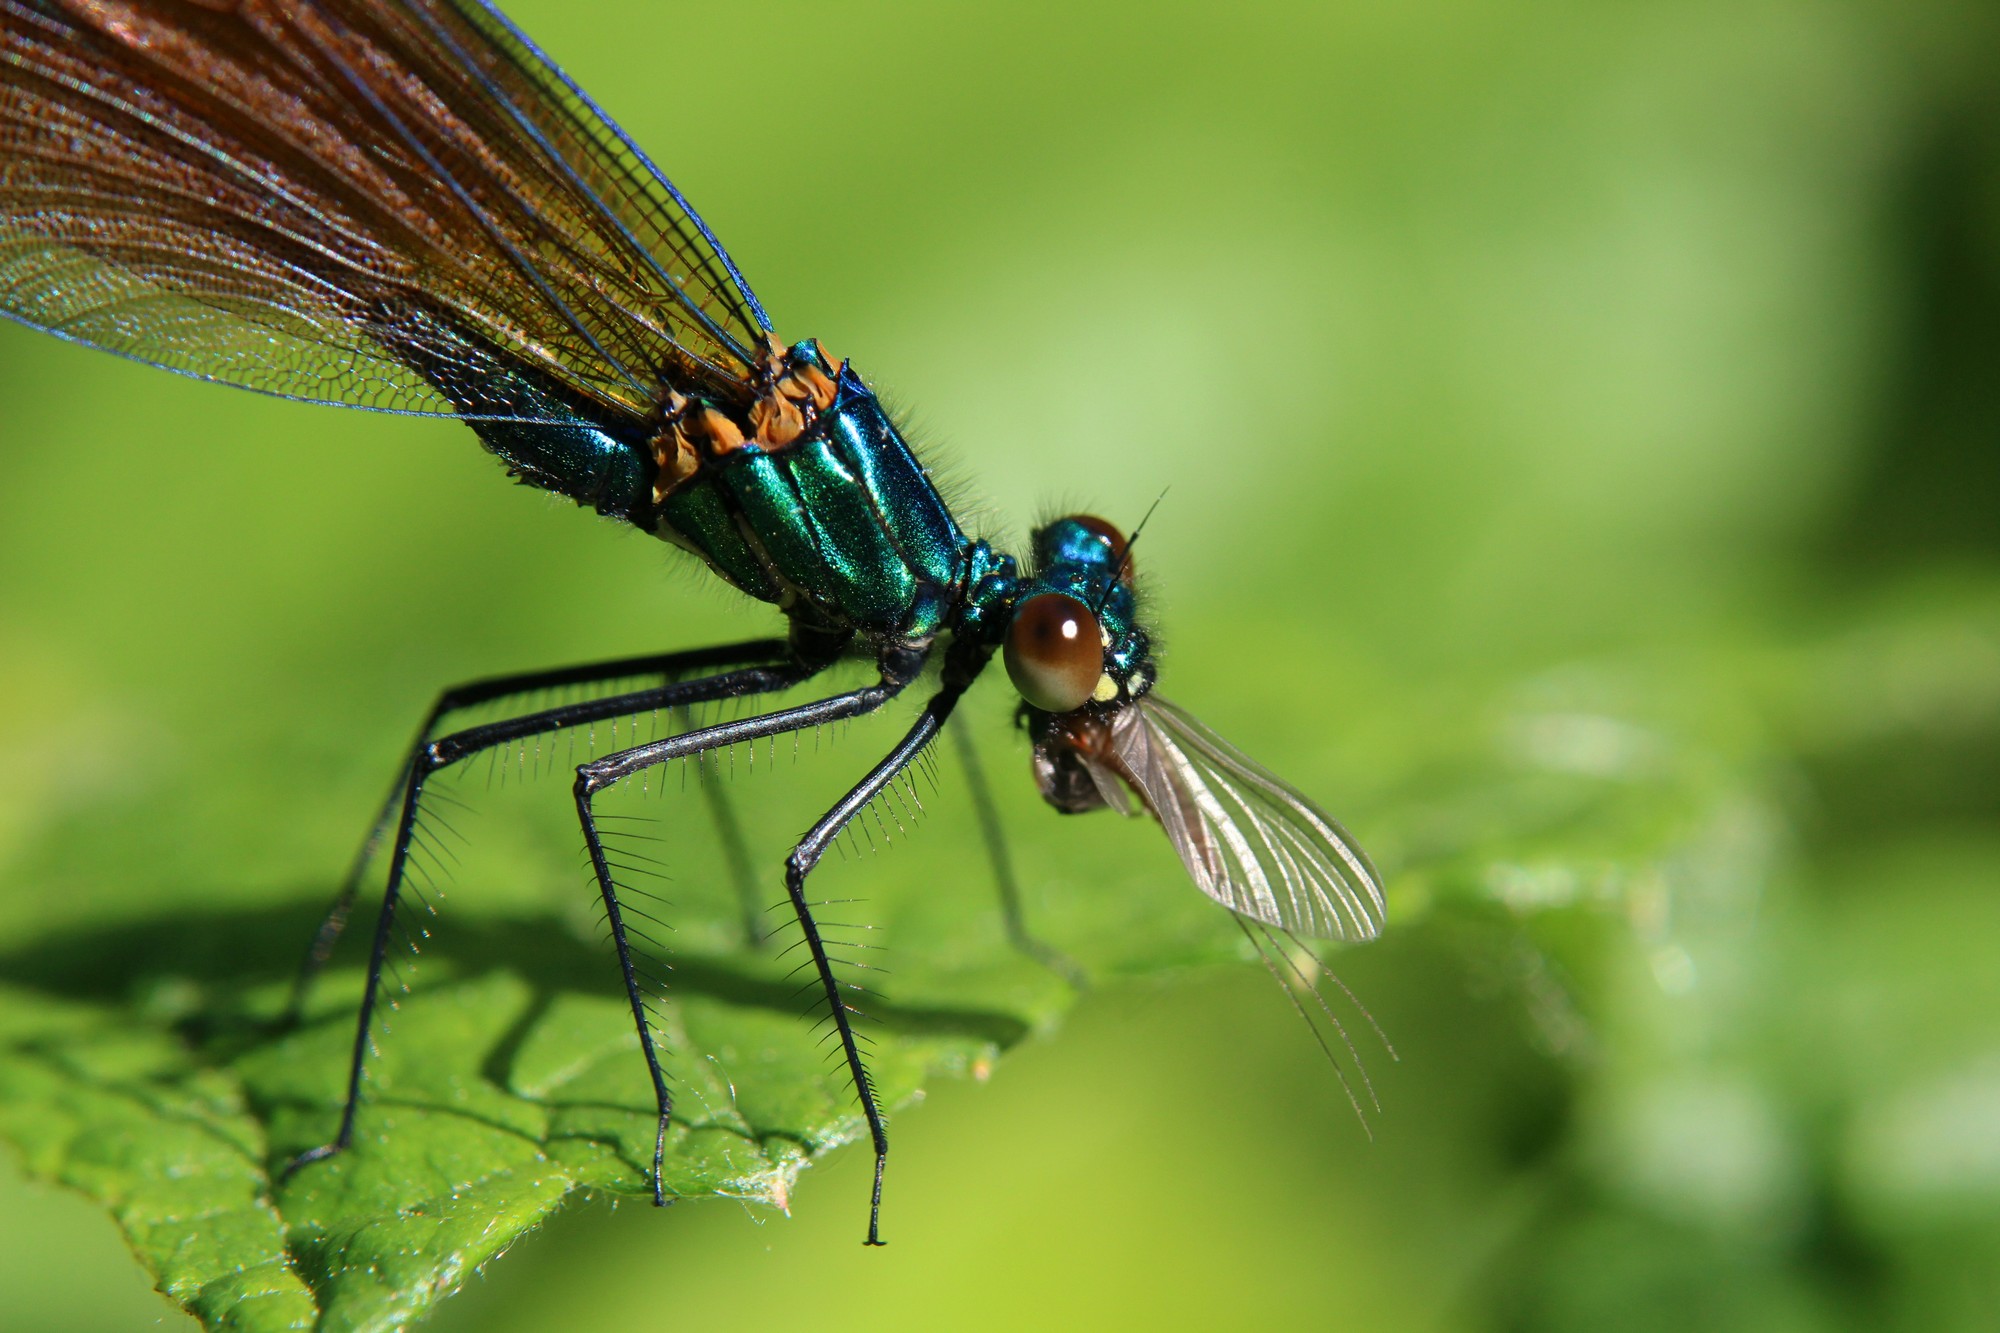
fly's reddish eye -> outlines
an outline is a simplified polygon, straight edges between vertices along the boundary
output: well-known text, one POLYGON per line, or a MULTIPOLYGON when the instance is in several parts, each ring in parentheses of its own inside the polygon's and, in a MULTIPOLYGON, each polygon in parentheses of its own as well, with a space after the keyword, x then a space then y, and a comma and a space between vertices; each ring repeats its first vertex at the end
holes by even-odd
POLYGON ((1019 693, 1031 705, 1049 713, 1068 713, 1090 700, 1103 674, 1102 634, 1096 617, 1082 602, 1061 593, 1042 593, 1027 600, 1016 609, 1004 647, 1005 666, 1019 693))

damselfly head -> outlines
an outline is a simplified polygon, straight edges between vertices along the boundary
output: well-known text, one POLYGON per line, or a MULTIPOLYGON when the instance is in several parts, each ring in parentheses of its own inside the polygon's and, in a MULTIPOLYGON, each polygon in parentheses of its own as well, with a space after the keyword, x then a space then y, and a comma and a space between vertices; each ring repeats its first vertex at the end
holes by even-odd
POLYGON ((1128 539, 1116 526, 1094 515, 1068 515, 1041 526, 1033 534, 1031 572, 1017 588, 1001 653, 1007 670, 1023 701, 1019 716, 1033 743, 1036 780, 1046 801, 1064 813, 1079 813, 1108 806, 1130 813, 1130 800, 1116 770, 1110 739, 1112 716, 1149 691, 1155 676, 1148 638, 1135 622, 1135 586, 1128 539))
POLYGON ((1351 838, 1315 805, 1156 692, 1150 641, 1137 623, 1129 544, 1113 526, 1092 516, 1069 516, 1034 533, 1035 573, 1023 581, 1003 649, 1007 668, 1024 701, 1020 714, 1033 746, 1033 773, 1044 800, 1064 814, 1110 808, 1129 815, 1143 809, 1158 821, 1200 890, 1246 918, 1304 935, 1359 940, 1379 933, 1384 908, 1378 877, 1351 838))
POLYGON ((1039 527, 1032 536, 1032 573, 1020 582, 1003 647, 1004 664, 1023 701, 1021 718, 1034 744, 1036 779, 1046 801, 1067 814, 1109 806, 1130 813, 1130 801, 1118 775, 1111 745, 1111 719, 1150 691, 1155 675, 1149 638, 1136 621, 1137 605, 1130 542, 1116 526, 1094 515, 1068 515, 1039 527))
POLYGON ((1153 673, 1148 635, 1136 623, 1136 602, 1127 541, 1113 525, 1091 515, 1062 517, 1036 530, 1033 540, 1033 572, 1015 589, 1002 654, 1009 675, 1029 709, 1046 714, 1067 715, 1089 706, 1102 708, 1141 697, 1151 688, 1153 673))

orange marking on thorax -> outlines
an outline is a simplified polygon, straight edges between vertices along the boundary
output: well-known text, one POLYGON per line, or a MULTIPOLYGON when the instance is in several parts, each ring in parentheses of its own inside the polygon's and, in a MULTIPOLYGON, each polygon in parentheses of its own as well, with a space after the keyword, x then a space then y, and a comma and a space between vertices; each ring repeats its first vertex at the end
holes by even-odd
MULTIPOLYGON (((715 406, 669 391, 664 419, 651 444, 657 470, 653 496, 656 505, 697 475, 704 464, 750 446, 771 453, 793 444, 837 398, 836 381, 814 364, 792 365, 784 346, 767 333, 765 353, 759 377, 763 387, 741 421, 715 406)), ((815 350, 830 362, 816 341, 815 350)))

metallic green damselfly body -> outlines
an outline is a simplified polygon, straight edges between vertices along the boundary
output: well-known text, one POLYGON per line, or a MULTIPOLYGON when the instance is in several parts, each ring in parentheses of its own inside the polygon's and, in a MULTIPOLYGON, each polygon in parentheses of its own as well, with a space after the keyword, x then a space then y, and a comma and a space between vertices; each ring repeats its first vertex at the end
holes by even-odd
MULTIPOLYGON (((656 1096, 655 1199, 672 1103, 631 942, 626 891, 606 850, 595 802, 611 786, 674 761, 874 713, 936 665, 936 687, 905 734, 797 843, 785 863, 785 886, 873 1142, 876 1163, 867 1242, 877 1243, 887 1136, 839 974, 805 893, 808 877, 838 833, 924 753, 996 653, 1017 690, 1041 794, 1064 813, 1108 807, 1157 819, 1196 885, 1276 949, 1271 931, 1358 941, 1381 928, 1378 877, 1338 824, 1160 696, 1128 537, 1101 519, 1077 515, 1040 527, 1024 562, 967 535, 862 374, 809 339, 786 345, 718 241, 667 179, 527 37, 483 0, 0 0, 0 306, 15 321, 188 375, 312 402, 462 418, 514 476, 687 550, 722 579, 784 617, 783 637, 494 679, 446 691, 426 718, 363 859, 381 847, 387 872, 337 1135, 294 1165, 307 1167, 352 1142, 383 969, 429 782, 443 769, 525 738, 613 718, 737 699, 749 711, 578 765, 573 800, 656 1096), (661 683, 453 731, 447 719, 472 704, 527 700, 546 686, 618 682, 641 673, 661 683), (756 705, 853 657, 873 665, 870 683, 790 707, 756 705)), ((359 865, 311 955, 323 962, 359 879, 359 865)))

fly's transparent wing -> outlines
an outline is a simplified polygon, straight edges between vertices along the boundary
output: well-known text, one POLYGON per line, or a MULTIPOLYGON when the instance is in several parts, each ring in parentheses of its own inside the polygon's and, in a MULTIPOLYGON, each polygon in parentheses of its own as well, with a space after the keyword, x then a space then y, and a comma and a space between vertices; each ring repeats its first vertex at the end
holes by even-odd
POLYGON ((1381 932, 1385 908, 1379 879, 1363 853, 1341 826, 1299 794, 1176 706, 1154 694, 1120 711, 1112 721, 1112 746, 1119 766, 1159 821, 1195 883, 1205 894, 1242 916, 1303 935, 1351 941, 1370 939, 1381 932))
POLYGON ((533 420, 497 371, 527 370, 615 416, 645 419, 670 387, 740 402, 766 319, 720 248, 671 185, 527 40, 481 0, 272 0, 240 5, 178 0, 0 0, 0 314, 59 335, 188 374, 296 398, 389 410, 533 420))

